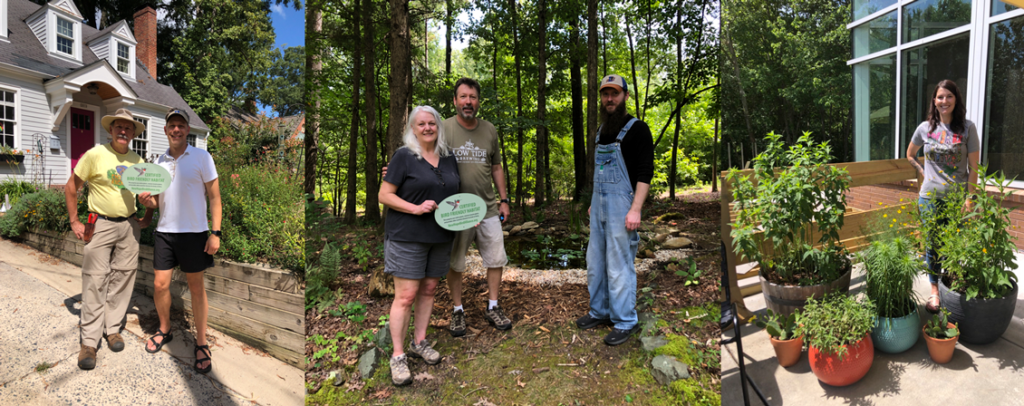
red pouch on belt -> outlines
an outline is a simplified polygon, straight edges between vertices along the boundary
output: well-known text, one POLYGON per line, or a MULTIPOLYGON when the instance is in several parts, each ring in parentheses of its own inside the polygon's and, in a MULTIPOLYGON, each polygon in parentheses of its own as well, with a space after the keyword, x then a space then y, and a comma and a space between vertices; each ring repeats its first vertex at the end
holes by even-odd
POLYGON ((99 216, 95 213, 89 213, 88 216, 87 224, 85 224, 85 228, 83 238, 83 240, 87 243, 91 241, 95 228, 95 224, 99 216))

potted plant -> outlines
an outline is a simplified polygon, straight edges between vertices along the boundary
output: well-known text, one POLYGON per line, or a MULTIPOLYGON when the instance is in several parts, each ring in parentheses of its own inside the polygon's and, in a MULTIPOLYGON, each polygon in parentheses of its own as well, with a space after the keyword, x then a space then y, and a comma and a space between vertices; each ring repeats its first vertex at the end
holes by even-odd
POLYGON ((954 323, 948 321, 948 316, 950 312, 942 306, 939 313, 934 315, 930 321, 926 323, 922 330, 924 334, 930 357, 937 363, 942 364, 948 363, 951 359, 955 349, 956 343, 960 333, 959 327, 954 323))
POLYGON ((962 188, 952 191, 944 197, 945 204, 931 211, 950 219, 943 224, 933 221, 923 229, 922 237, 939 242, 936 252, 943 258, 942 265, 946 272, 939 282, 940 304, 951 312, 948 320, 958 324, 961 332, 960 341, 973 344, 987 344, 995 341, 1005 332, 1012 319, 1017 299, 1018 286, 1014 263, 1015 239, 1006 229, 1010 226, 1009 209, 1002 206, 1002 202, 1013 192, 1005 189, 1009 183, 1001 173, 989 176, 983 166, 980 170, 980 184, 977 192, 969 192, 962 188), (980 185, 995 185, 996 191, 990 195, 980 185), (973 200, 973 210, 964 210, 966 198, 973 200))
POLYGON ((900 353, 912 347, 918 341, 920 326, 920 320, 917 310, 917 296, 913 287, 915 278, 923 267, 923 262, 914 254, 912 239, 901 230, 880 233, 880 238, 872 242, 869 248, 862 255, 866 270, 866 294, 876 306, 875 320, 871 335, 875 348, 885 353, 900 353))
POLYGON ((805 133, 795 145, 785 148, 780 136, 770 132, 766 138, 770 142, 765 151, 754 158, 754 176, 740 176, 738 171, 731 170, 728 177, 733 183, 737 214, 731 233, 736 251, 759 264, 762 278, 762 290, 769 309, 787 315, 803 306, 807 298, 820 297, 832 291, 848 292, 850 283, 851 263, 847 256, 847 250, 839 242, 839 231, 843 224, 850 178, 847 170, 827 165, 831 157, 829 143, 813 144, 809 133, 805 133))
POLYGON ((807 300, 807 304, 797 317, 798 328, 797 333, 805 336, 808 343, 808 359, 812 371, 821 382, 834 386, 845 386, 853 384, 865 376, 872 365, 874 350, 870 332, 874 323, 875 309, 870 300, 859 301, 842 292, 834 292, 819 300, 812 298, 807 300))
POLYGON ((764 321, 756 319, 755 324, 760 327, 765 329, 768 334, 780 365, 783 367, 788 367, 796 364, 799 360, 802 352, 803 342, 803 335, 796 335, 796 314, 784 315, 776 313, 769 309, 764 321))

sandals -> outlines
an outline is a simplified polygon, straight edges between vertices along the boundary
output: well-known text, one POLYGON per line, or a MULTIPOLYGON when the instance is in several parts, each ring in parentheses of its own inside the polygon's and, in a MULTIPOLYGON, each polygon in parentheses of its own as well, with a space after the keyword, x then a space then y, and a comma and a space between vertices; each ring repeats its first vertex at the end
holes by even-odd
POLYGON ((940 306, 938 300, 938 295, 929 295, 925 309, 929 312, 934 314, 938 312, 940 306))
POLYGON ((194 365, 195 370, 201 374, 205 374, 209 372, 212 368, 212 359, 210 349, 208 345, 196 345, 195 350, 194 348, 196 359, 194 365), (204 368, 200 368, 200 363, 209 361, 209 364, 204 368), (202 354, 207 357, 201 359, 198 357, 202 354))
POLYGON ((154 350, 150 350, 148 344, 145 349, 149 353, 155 353, 160 351, 165 344, 169 342, 173 339, 173 335, 169 332, 165 333, 158 329, 158 332, 148 339, 147 341, 152 343, 156 346, 154 350), (159 336, 163 338, 160 343, 155 342, 155 338, 159 336))

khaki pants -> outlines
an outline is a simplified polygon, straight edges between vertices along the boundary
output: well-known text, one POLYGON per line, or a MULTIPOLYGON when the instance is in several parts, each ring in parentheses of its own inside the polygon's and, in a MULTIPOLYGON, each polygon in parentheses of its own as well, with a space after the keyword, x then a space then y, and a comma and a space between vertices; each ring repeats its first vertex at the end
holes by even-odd
POLYGON ((98 348, 102 336, 118 333, 122 327, 121 322, 128 308, 135 281, 138 265, 139 243, 141 231, 138 221, 131 219, 121 222, 116 222, 100 219, 96 222, 94 235, 90 243, 85 245, 82 270, 83 276, 81 320, 81 344, 98 348))

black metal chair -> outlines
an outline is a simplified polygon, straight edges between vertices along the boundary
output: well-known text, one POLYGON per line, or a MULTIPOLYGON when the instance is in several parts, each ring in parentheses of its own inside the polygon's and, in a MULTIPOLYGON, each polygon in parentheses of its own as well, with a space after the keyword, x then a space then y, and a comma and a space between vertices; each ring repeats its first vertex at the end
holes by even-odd
POLYGON ((731 291, 729 287, 729 275, 724 241, 720 246, 721 260, 722 286, 726 295, 722 308, 722 315, 731 314, 731 320, 735 337, 719 341, 722 346, 729 344, 735 343, 737 348, 740 377, 744 402, 745 406, 750 406, 747 384, 749 384, 761 401, 764 406, 770 406, 762 392, 755 382, 750 379, 745 370, 745 363, 742 342, 742 338, 738 314, 731 300, 731 291))

